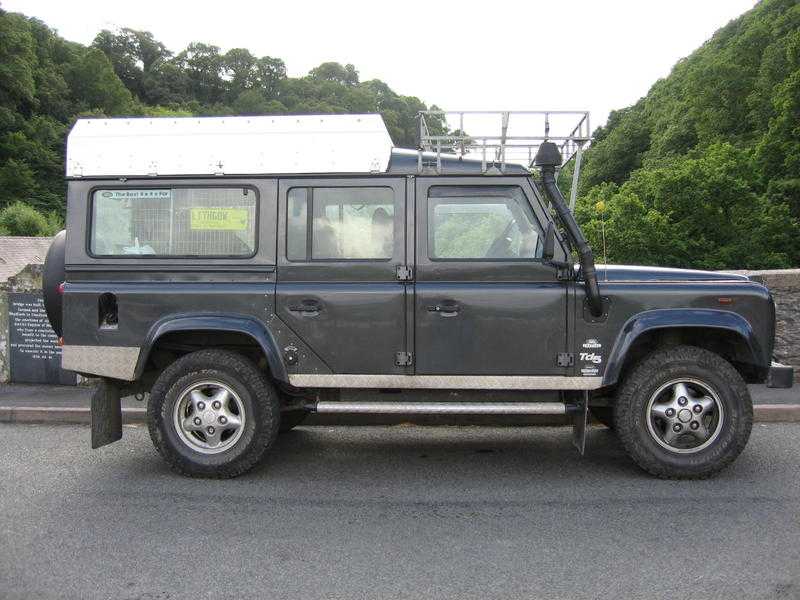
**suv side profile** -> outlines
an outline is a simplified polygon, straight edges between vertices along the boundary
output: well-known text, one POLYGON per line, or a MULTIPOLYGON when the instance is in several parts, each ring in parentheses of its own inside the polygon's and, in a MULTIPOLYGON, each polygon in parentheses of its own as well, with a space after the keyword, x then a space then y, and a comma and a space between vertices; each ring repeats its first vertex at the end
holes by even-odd
POLYGON ((279 433, 297 425, 310 413, 567 414, 573 419, 577 446, 583 452, 588 412, 614 429, 633 460, 652 475, 673 478, 705 478, 732 462, 745 447, 752 425, 752 406, 746 383, 791 386, 792 368, 772 363, 776 309, 768 289, 744 276, 688 270, 594 264, 592 253, 554 180, 563 159, 553 142, 541 142, 535 163, 540 174, 508 163, 492 172, 481 161, 438 155, 433 169, 418 152, 395 150, 379 115, 336 116, 78 120, 68 139, 67 228, 55 240, 45 263, 45 305, 53 327, 63 340, 63 367, 100 380, 92 402, 92 445, 97 448, 122 437, 120 396, 148 393, 148 426, 155 447, 175 471, 191 476, 233 477, 257 464, 279 433), (525 390, 525 401, 431 401, 342 401, 341 390, 353 389, 525 390))

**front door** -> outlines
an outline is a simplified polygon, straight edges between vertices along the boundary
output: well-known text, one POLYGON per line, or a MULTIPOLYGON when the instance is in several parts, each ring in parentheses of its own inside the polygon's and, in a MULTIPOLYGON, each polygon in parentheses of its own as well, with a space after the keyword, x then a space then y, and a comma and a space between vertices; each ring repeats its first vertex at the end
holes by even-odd
POLYGON ((333 178, 280 180, 278 253, 279 265, 276 292, 277 315, 327 366, 333 374, 403 374, 407 368, 398 364, 398 353, 406 351, 406 285, 398 281, 397 268, 406 264, 405 207, 406 181, 401 178, 372 177, 367 179, 337 179, 333 178))
MULTIPOLYGON (((564 375, 564 368, 557 365, 557 354, 565 351, 567 338, 567 283, 558 281, 556 269, 541 261, 545 213, 529 181, 523 177, 488 178, 488 177, 417 178, 416 198, 415 364, 418 375, 564 375)), ((564 250, 557 245, 557 258, 564 259, 564 250)))

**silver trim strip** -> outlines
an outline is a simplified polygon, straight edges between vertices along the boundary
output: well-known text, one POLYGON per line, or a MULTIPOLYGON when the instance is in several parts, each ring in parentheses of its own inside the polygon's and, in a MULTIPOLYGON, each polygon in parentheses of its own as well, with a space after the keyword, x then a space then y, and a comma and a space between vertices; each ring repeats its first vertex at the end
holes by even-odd
POLYGON ((140 349, 135 347, 95 346, 65 345, 62 349, 62 369, 117 379, 132 381, 135 377, 135 370, 139 355, 140 349))
POLYGON ((414 389, 478 389, 525 390, 593 390, 602 387, 602 377, 532 376, 477 376, 455 375, 393 375, 389 374, 375 375, 347 374, 290 374, 289 383, 296 387, 339 388, 391 388, 414 389))
POLYGON ((475 403, 453 402, 330 402, 326 401, 316 403, 315 408, 317 413, 340 414, 481 414, 514 414, 561 415, 566 414, 566 404, 558 402, 511 402, 475 403))

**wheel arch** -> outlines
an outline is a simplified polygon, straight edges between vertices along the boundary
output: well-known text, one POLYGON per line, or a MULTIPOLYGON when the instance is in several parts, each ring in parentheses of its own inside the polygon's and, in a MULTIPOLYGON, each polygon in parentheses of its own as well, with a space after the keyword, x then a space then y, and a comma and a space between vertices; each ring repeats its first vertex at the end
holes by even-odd
POLYGON ((762 379, 769 365, 763 363, 763 353, 752 327, 744 317, 732 312, 713 309, 658 309, 636 314, 626 322, 617 337, 609 357, 603 380, 603 386, 612 386, 619 382, 635 362, 656 347, 684 344, 697 346, 717 353, 733 364, 747 382, 753 382, 762 379))
POLYGON ((151 328, 142 346, 136 367, 135 376, 137 380, 142 376, 155 351, 163 341, 176 337, 207 334, 233 336, 248 341, 258 350, 265 360, 271 375, 277 381, 288 382, 288 375, 275 339, 264 324, 250 317, 233 315, 186 314, 167 317, 155 323, 151 328))

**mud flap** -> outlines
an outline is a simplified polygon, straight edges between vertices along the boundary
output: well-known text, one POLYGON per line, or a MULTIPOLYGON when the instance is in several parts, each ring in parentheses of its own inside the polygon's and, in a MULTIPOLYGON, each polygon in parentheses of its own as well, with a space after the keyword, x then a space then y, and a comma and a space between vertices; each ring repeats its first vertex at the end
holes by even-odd
POLYGON ((589 391, 583 393, 572 408, 571 412, 573 421, 573 425, 572 442, 579 452, 582 457, 585 452, 586 435, 587 429, 589 391))
POLYGON ((95 449, 112 443, 122 438, 122 422, 120 388, 118 384, 112 380, 101 379, 94 392, 91 403, 91 447, 95 449))

